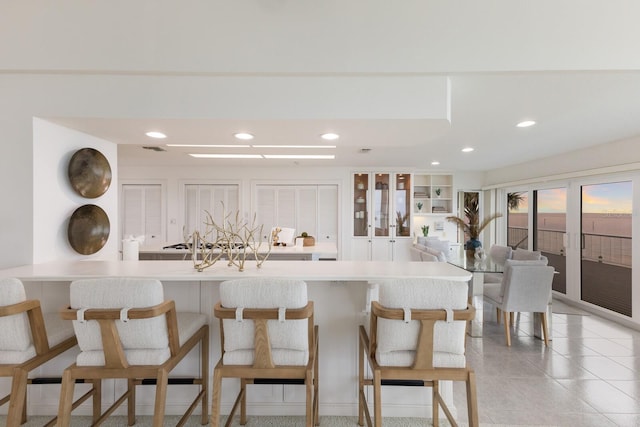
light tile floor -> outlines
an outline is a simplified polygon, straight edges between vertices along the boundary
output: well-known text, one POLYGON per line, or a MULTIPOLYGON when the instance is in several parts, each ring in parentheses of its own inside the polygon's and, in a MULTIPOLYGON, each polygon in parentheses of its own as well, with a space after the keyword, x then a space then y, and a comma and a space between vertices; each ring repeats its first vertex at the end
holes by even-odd
MULTIPOLYGON (((495 322, 495 311, 486 306, 483 338, 468 338, 468 359, 477 376, 479 416, 482 427, 511 426, 629 427, 640 426, 640 332, 555 301, 554 305, 553 324, 553 340, 547 349, 542 341, 533 337, 531 317, 525 313, 521 315, 512 334, 512 347, 506 347, 503 327, 495 322)), ((303 425, 303 417, 288 417, 281 419, 270 417, 251 417, 248 426, 276 426, 283 427, 303 425)), ((454 397, 462 426, 466 423, 464 384, 455 384, 454 397)), ((321 417, 321 426, 338 427, 357 425, 355 417, 321 417)), ((384 427, 409 427, 429 425, 423 420, 400 418, 384 420, 384 427)), ((114 417, 105 425, 113 426, 125 425, 123 417, 114 417)), ((25 426, 42 425, 43 418, 33 417, 25 426)), ((137 425, 149 425, 149 417, 139 417, 137 425)), ((79 417, 74 419, 74 427, 89 424, 79 417)), ((193 417, 187 425, 199 425, 197 417, 193 417)))
MULTIPOLYGON (((512 347, 506 347, 503 326, 496 323, 494 310, 486 306, 483 338, 469 338, 467 357, 477 376, 479 416, 482 424, 566 426, 640 426, 640 331, 630 329, 596 315, 571 307, 554 300, 553 339, 547 349, 542 341, 533 337, 533 328, 531 315, 522 314, 512 334, 512 347)), ((456 384, 454 389, 457 408, 462 409, 465 403, 464 386, 456 384)), ((459 415, 461 419, 466 416, 461 409, 459 415)))

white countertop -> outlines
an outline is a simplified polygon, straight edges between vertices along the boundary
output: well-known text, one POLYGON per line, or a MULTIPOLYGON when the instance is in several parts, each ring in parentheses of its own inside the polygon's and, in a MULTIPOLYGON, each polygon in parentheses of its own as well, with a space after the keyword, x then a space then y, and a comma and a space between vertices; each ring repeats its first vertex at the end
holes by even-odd
POLYGON ((244 277, 281 277, 299 279, 310 281, 366 281, 397 278, 429 278, 459 281, 467 281, 471 279, 471 273, 447 263, 439 262, 395 262, 361 261, 267 261, 258 269, 255 261, 245 261, 244 272, 239 272, 237 267, 228 265, 224 260, 200 272, 195 269, 192 261, 172 261, 168 262, 150 261, 105 261, 81 260, 79 261, 60 261, 30 265, 0 270, 0 277, 16 277, 24 281, 69 281, 81 278, 90 278, 110 276, 129 277, 151 277, 166 281, 218 281, 244 277))

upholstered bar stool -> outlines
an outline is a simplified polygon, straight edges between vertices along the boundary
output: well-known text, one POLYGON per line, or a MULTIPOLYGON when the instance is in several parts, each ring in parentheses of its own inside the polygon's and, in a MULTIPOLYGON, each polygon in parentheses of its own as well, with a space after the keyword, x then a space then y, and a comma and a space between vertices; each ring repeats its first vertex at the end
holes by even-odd
POLYGON ((427 279, 398 279, 378 282, 379 301, 372 301, 369 326, 363 325, 359 327, 359 411, 358 424, 378 427, 382 427, 382 410, 381 387, 386 386, 409 386, 432 387, 432 409, 433 425, 437 427, 441 407, 452 426, 458 425, 440 392, 440 381, 462 381, 466 383, 468 420, 470 426, 478 426, 477 399, 474 371, 467 365, 465 353, 466 322, 474 317, 475 309, 467 303, 468 285, 464 282, 427 279), (365 387, 372 387, 374 415, 372 419, 366 399, 365 387), (366 366, 370 369, 372 376, 366 374, 366 366))
MULTIPOLYGON (((28 376, 32 371, 76 345, 76 341, 71 324, 60 320, 58 314, 43 314, 39 300, 27 300, 25 290, 21 280, 14 278, 0 279, 0 376, 12 378, 11 393, 0 400, 0 404, 9 403, 6 425, 10 427, 17 426, 27 421, 27 386, 34 380, 28 376)), ((45 425, 52 425, 56 420, 55 418, 45 425)))
POLYGON ((214 314, 220 319, 222 356, 214 370, 212 411, 211 427, 219 427, 222 378, 240 378, 240 390, 225 426, 231 425, 236 408, 240 406, 240 424, 246 424, 246 388, 248 384, 300 384, 306 387, 306 426, 319 425, 318 410, 318 327, 314 325, 313 302, 307 300, 307 286, 303 280, 248 278, 222 282, 220 286, 220 301, 215 305, 214 314))
POLYGON ((78 379, 87 379, 95 382, 95 386, 99 391, 102 379, 127 379, 127 391, 94 422, 99 424, 127 399, 128 405, 128 424, 135 424, 135 385, 155 384, 156 388, 153 427, 162 427, 165 413, 167 386, 173 382, 169 376, 171 372, 185 356, 200 345, 201 366, 192 378, 178 378, 176 384, 193 384, 200 387, 193 401, 179 422, 181 426, 200 403, 202 409, 201 424, 208 423, 207 388, 209 353, 209 331, 206 316, 199 313, 177 312, 174 301, 164 299, 162 283, 156 279, 120 278, 110 278, 77 280, 72 283, 70 289, 70 307, 61 313, 64 319, 73 320, 73 325, 81 352, 73 365, 64 370, 58 418, 60 427, 70 425, 74 384, 78 379))

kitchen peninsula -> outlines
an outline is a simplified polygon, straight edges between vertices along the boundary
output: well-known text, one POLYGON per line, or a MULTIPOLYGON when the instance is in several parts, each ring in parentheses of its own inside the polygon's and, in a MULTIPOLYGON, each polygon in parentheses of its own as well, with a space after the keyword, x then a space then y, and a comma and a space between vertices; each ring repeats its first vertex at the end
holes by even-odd
MULTIPOLYGON (((366 320, 365 306, 368 284, 379 280, 401 278, 428 278, 434 280, 467 281, 472 277, 469 272, 447 263, 335 261, 331 262, 267 261, 258 269, 255 262, 247 261, 243 273, 222 261, 201 272, 195 270, 191 261, 106 261, 82 260, 45 263, 0 270, 0 277, 18 277, 24 282, 29 298, 41 299, 45 311, 54 312, 68 304, 68 284, 75 279, 111 276, 142 277, 155 277, 163 282, 166 299, 174 299, 179 311, 197 311, 208 314, 211 326, 210 357, 212 365, 220 356, 220 340, 218 322, 212 315, 213 307, 219 298, 219 283, 225 280, 246 277, 280 277, 306 280, 308 287, 309 299, 314 301, 315 320, 319 327, 320 353, 320 415, 355 415, 357 411, 357 326, 366 320)), ((250 407, 254 414, 271 415, 298 415, 304 413, 304 395, 296 385, 263 385, 248 397, 253 403, 250 407)), ((384 409, 386 416, 420 416, 425 410, 424 404, 431 401, 429 389, 398 388, 394 393, 394 398, 385 402, 384 409)), ((41 392, 29 398, 31 413, 54 414, 57 408, 57 395, 41 392)), ((167 413, 178 413, 188 405, 190 393, 187 389, 182 396, 179 386, 177 391, 170 391, 167 404, 167 413)), ((139 387, 139 414, 150 414, 153 410, 153 389, 139 387)), ((103 404, 107 402, 123 384, 109 383, 103 387, 103 404)), ((232 397, 238 385, 235 381, 224 381, 222 396, 232 397)), ((448 402, 452 399, 452 385, 446 382, 440 388, 448 402)), ((66 359, 56 366, 66 366, 74 360, 74 354, 65 354, 66 359)), ((198 364, 198 354, 190 354, 184 363, 198 364)), ((234 401, 222 401, 222 412, 227 414, 234 401)), ((77 409, 76 414, 88 414, 91 410, 88 406, 77 409)), ((45 374, 60 375, 53 366, 45 374)))

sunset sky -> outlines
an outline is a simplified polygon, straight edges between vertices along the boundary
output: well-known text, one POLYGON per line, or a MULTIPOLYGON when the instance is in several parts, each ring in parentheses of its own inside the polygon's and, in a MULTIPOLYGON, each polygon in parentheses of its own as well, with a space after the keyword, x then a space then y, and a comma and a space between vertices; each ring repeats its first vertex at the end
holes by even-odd
MULTIPOLYGON (((629 181, 622 182, 590 185, 582 186, 582 208, 584 213, 613 213, 628 214, 632 213, 632 183, 629 181)), ((538 213, 561 213, 566 212, 567 207, 565 187, 556 189, 538 190, 538 213)), ((523 213, 529 211, 529 204, 525 193, 525 198, 520 204, 518 210, 510 210, 510 213, 523 213)))

